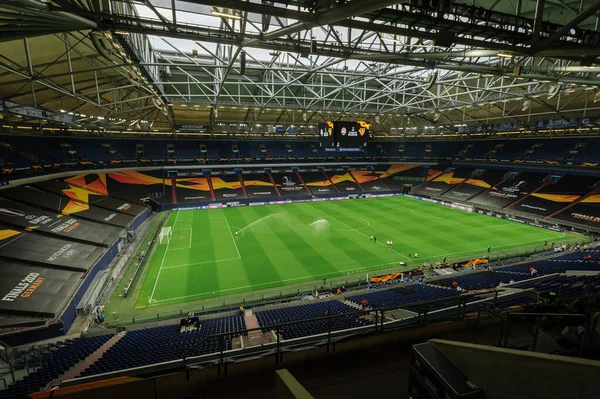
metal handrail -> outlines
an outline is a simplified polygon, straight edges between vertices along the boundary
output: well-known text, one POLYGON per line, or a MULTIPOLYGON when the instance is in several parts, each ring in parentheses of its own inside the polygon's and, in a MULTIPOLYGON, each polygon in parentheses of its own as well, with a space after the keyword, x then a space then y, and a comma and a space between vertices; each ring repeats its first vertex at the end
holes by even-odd
MULTIPOLYGON (((199 341, 190 346, 184 353, 183 360, 185 365, 193 350, 202 345, 210 338, 216 338, 221 339, 228 336, 235 335, 244 335, 252 331, 275 330, 278 339, 277 344, 279 353, 280 337, 281 329, 287 326, 298 325, 323 320, 332 320, 345 317, 367 315, 373 312, 375 317, 374 329, 382 328, 383 322, 383 316, 386 311, 396 310, 402 307, 398 305, 360 310, 333 315, 324 316, 303 320, 280 323, 249 329, 245 329, 229 332, 213 334, 204 337, 199 341), (381 320, 381 326, 377 324, 377 319, 381 320)), ((416 308, 416 313, 415 317, 421 324, 421 315, 425 316, 424 322, 429 311, 428 305, 440 303, 450 303, 447 308, 452 308, 455 306, 465 305, 468 298, 475 297, 482 294, 474 293, 451 298, 444 298, 433 300, 420 301, 408 304, 411 308, 416 308)), ((331 329, 329 329, 328 346, 330 343, 330 337, 331 329)))
POLYGON ((596 313, 593 315, 590 325, 590 329, 588 337, 588 341, 586 350, 590 351, 593 340, 594 340, 596 327, 598 323, 600 320, 600 311, 596 313))
POLYGON ((533 337, 533 341, 530 347, 532 352, 534 351, 537 343, 538 335, 540 328, 540 322, 543 317, 552 318, 566 318, 583 319, 584 323, 584 333, 578 354, 579 358, 583 356, 585 345, 589 331, 589 323, 590 319, 587 314, 554 313, 526 313, 516 312, 516 313, 507 313, 507 322, 505 332, 503 347, 507 346, 509 321, 511 317, 515 317, 519 316, 524 317, 535 317, 536 321, 533 337))

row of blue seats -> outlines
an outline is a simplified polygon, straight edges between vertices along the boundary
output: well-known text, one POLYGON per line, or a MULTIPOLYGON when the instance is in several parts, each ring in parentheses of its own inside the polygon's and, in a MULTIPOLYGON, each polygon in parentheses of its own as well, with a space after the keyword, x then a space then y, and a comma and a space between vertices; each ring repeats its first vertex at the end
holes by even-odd
MULTIPOLYGON (((326 301, 297 306, 256 312, 256 316, 260 326, 265 331, 272 329, 269 327, 277 324, 304 320, 332 315, 341 315, 349 313, 356 313, 357 309, 337 301, 326 301)), ((342 317, 313 321, 284 327, 279 331, 284 339, 289 339, 312 335, 341 330, 353 328, 371 324, 371 322, 354 314, 342 317)))
MULTIPOLYGON (((408 286, 389 290, 374 292, 359 296, 353 296, 346 299, 359 304, 365 299, 368 307, 378 308, 392 306, 406 307, 411 304, 418 302, 428 301, 432 301, 440 299, 455 299, 459 296, 456 291, 434 287, 428 285, 414 284, 408 286)), ((432 310, 434 307, 430 307, 432 310)))
POLYGON ((208 336, 221 333, 233 333, 222 340, 215 338, 209 338, 201 345, 194 348, 188 355, 195 356, 216 352, 220 350, 222 345, 225 350, 231 349, 231 339, 246 328, 244 318, 240 315, 210 319, 201 321, 199 329, 180 333, 180 325, 170 325, 128 332, 95 363, 86 369, 82 375, 84 376, 104 373, 112 371, 181 359, 192 347, 208 336))
POLYGON ((502 271, 486 271, 474 273, 462 274, 458 274, 446 279, 437 280, 432 284, 445 287, 451 287, 455 281, 462 289, 469 291, 474 290, 489 289, 497 287, 500 283, 507 284, 513 281, 519 281, 531 278, 531 275, 520 273, 505 272, 503 268, 502 271))
MULTIPOLYGON (((33 159, 43 162, 68 162, 74 159, 95 162, 113 159, 162 158, 194 158, 206 156, 211 159, 217 159, 222 157, 261 158, 267 157, 280 158, 296 157, 303 158, 314 156, 329 156, 317 141, 279 141, 271 140, 259 142, 249 141, 212 141, 145 139, 85 138, 9 136, 0 136, 0 157, 5 165, 24 166, 31 164, 33 159), (138 144, 143 144, 143 154, 137 154, 138 144), (167 151, 168 145, 173 145, 174 155, 167 151), (206 147, 206 154, 200 149, 201 143, 206 147)), ((522 156, 532 145, 531 140, 497 140, 445 142, 396 141, 390 142, 379 141, 368 143, 364 153, 376 157, 384 156, 413 158, 438 157, 517 159, 525 158, 551 160, 561 160, 568 149, 583 141, 588 144, 578 160, 582 162, 595 162, 599 155, 589 150, 598 140, 567 139, 543 140, 543 146, 531 156, 522 156), (490 152, 498 147, 497 153, 490 152)))
POLYGON ((0 391, 0 399, 19 397, 39 390, 45 387, 52 381, 64 373, 76 364, 86 358, 98 349, 111 338, 110 334, 96 337, 80 338, 66 341, 51 345, 41 354, 41 363, 39 369, 10 385, 7 390, 0 391))
POLYGON ((579 261, 567 261, 563 262, 559 261, 545 261, 541 262, 539 261, 532 264, 514 266, 510 266, 502 269, 508 271, 518 273, 529 273, 529 268, 534 267, 541 275, 557 273, 563 273, 570 270, 589 271, 600 271, 600 263, 596 261, 585 261, 581 260, 579 261))

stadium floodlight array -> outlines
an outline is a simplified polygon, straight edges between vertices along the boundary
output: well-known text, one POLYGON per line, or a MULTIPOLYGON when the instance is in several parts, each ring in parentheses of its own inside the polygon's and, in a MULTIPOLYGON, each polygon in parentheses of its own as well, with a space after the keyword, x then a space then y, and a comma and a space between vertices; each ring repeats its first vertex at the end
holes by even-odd
POLYGON ((161 244, 165 243, 169 243, 172 236, 172 229, 169 225, 169 227, 162 227, 160 232, 159 235, 159 243, 161 244))

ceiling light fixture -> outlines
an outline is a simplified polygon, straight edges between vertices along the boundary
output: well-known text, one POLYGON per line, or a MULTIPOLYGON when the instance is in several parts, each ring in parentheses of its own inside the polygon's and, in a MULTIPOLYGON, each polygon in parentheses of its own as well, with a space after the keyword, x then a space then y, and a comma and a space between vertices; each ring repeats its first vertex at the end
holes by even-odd
POLYGON ((513 56, 512 54, 504 53, 497 53, 497 56, 500 57, 508 58, 512 58, 513 56))

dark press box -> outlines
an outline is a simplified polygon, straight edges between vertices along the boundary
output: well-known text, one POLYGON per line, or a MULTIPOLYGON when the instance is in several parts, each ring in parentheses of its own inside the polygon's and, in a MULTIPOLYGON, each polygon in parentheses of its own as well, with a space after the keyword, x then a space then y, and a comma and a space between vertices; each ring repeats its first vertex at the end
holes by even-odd
POLYGON ((483 391, 471 381, 452 363, 437 349, 433 343, 428 342, 412 346, 412 352, 409 385, 409 397, 421 399, 426 398, 461 399, 476 399, 483 398, 483 391))

